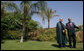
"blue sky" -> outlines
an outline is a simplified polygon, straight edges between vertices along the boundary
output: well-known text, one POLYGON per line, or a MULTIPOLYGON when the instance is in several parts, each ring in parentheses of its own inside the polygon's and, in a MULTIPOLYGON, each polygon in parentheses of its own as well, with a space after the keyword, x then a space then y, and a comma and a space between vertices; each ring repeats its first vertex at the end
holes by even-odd
MULTIPOLYGON (((50 28, 56 27, 56 24, 59 20, 59 18, 63 18, 63 22, 65 25, 68 21, 68 18, 71 17, 73 22, 77 25, 81 25, 82 24, 83 26, 83 1, 46 1, 48 5, 48 7, 52 9, 52 10, 56 10, 58 12, 54 13, 60 15, 59 17, 55 17, 50 20, 50 28)), ((42 22, 42 18, 38 15, 33 15, 32 18, 33 20, 37 21, 41 24, 43 28, 48 28, 48 22, 46 18, 45 23, 44 25, 42 22)), ((19 8, 19 6, 21 1, 16 1, 16 2, 19 8)))

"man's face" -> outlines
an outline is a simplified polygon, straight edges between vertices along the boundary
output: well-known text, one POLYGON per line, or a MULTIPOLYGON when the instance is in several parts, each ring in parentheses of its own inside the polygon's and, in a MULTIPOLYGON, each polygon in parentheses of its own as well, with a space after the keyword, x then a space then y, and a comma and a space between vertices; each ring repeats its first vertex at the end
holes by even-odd
POLYGON ((61 18, 60 21, 61 22, 64 20, 61 18))
POLYGON ((69 18, 69 22, 72 22, 72 20, 73 19, 69 18))

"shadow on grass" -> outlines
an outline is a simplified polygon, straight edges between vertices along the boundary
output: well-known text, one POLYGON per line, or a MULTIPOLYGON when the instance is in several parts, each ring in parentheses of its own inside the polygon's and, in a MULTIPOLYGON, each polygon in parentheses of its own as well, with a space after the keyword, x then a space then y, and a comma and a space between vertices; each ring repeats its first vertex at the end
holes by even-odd
POLYGON ((67 47, 69 47, 69 45, 64 45, 67 47))
POLYGON ((1 44, 5 43, 3 42, 5 41, 1 40, 1 44))
POLYGON ((52 44, 52 46, 57 47, 59 48, 60 47, 56 44, 52 44))
MULTIPOLYGON (((59 47, 59 45, 57 44, 52 44, 52 46, 60 48, 59 47)), ((65 47, 69 47, 69 45, 65 45, 65 47)))

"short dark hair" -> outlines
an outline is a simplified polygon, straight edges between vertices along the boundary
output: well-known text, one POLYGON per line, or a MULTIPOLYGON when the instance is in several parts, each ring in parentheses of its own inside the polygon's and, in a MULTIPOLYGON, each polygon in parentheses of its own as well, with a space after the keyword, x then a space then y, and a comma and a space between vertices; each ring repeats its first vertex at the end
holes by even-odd
POLYGON ((69 16, 68 20, 71 19, 69 16))

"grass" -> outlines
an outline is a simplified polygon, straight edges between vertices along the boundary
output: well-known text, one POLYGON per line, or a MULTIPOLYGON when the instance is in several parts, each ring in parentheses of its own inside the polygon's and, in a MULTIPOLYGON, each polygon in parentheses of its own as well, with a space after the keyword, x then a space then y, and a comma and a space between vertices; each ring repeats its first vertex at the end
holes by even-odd
MULTIPOLYGON (((59 45, 55 42, 51 42, 45 41, 47 42, 34 41, 25 41, 24 43, 20 43, 19 40, 4 40, 3 44, 2 42, 1 45, 1 50, 83 50, 83 43, 77 43, 77 47, 75 48, 71 48, 67 47, 63 48, 64 47, 60 48, 56 47, 59 45)), ((68 42, 66 45, 68 46, 68 42)))

